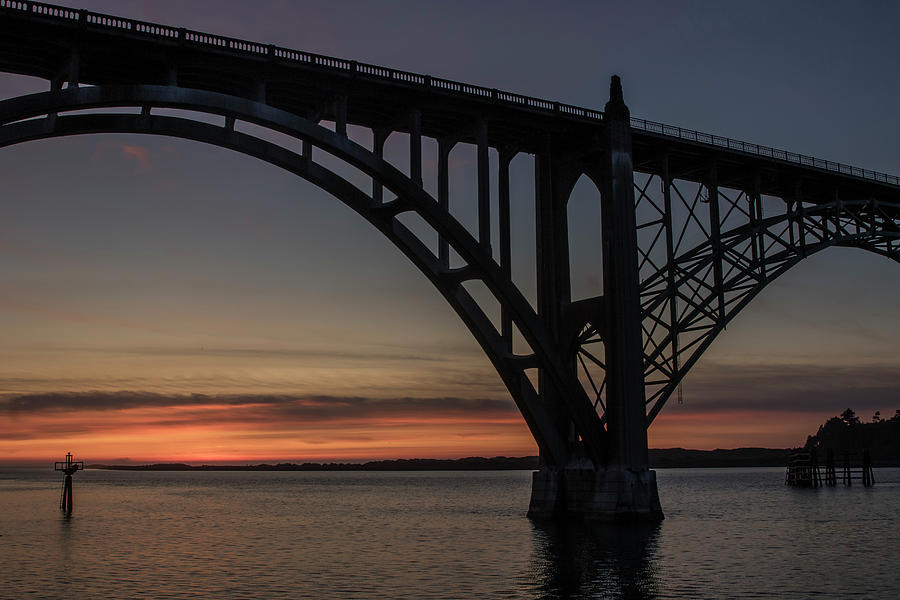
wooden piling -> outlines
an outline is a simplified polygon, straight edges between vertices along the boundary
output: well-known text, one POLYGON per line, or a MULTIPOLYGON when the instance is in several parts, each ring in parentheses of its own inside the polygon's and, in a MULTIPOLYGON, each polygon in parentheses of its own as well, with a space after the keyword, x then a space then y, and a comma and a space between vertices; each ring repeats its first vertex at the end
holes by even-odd
POLYGON ((825 485, 832 487, 836 485, 836 473, 834 456, 834 452, 832 448, 828 448, 826 456, 825 479, 825 485))

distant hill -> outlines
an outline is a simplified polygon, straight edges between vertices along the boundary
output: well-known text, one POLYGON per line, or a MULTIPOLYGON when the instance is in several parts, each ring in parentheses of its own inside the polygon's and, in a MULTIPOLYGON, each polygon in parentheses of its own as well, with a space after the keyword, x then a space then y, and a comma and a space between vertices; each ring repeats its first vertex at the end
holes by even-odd
POLYGON ((536 469, 538 465, 538 456, 528 457, 471 457, 456 459, 402 459, 375 461, 360 463, 316 463, 312 462, 245 465, 202 465, 198 466, 181 463, 168 463, 141 465, 88 465, 88 468, 147 471, 189 471, 193 470, 216 471, 412 471, 445 470, 469 471, 474 470, 529 470, 536 469))
MULTIPOLYGON (((362 463, 289 463, 246 465, 191 465, 180 463, 170 463, 139 465, 109 465, 91 464, 88 468, 142 471, 412 471, 530 470, 535 470, 539 467, 538 456, 516 457, 471 457, 456 459, 404 459, 373 461, 362 463)), ((833 449, 838 460, 847 452, 859 456, 864 448, 869 448, 875 466, 900 466, 900 409, 889 419, 883 419, 876 413, 872 422, 864 423, 849 408, 839 416, 833 417, 820 426, 816 434, 808 437, 805 448, 819 451, 822 461, 828 448, 833 449)), ((791 449, 741 448, 704 451, 678 448, 649 449, 650 468, 766 467, 771 466, 783 467, 787 465, 791 449)))
POLYGON ((775 466, 782 467, 786 466, 790 452, 788 449, 745 448, 729 449, 719 449, 708 451, 677 448, 668 449, 650 449, 649 460, 651 468, 717 467, 760 467, 775 466))
MULTIPOLYGON (((405 459, 372 461, 364 463, 289 463, 246 465, 191 465, 180 463, 171 463, 140 465, 88 465, 88 468, 140 471, 190 471, 194 470, 213 471, 430 471, 515 470, 536 470, 539 465, 537 456, 521 457, 472 457, 457 459, 405 459)), ((650 463, 653 468, 688 467, 719 467, 786 466, 789 449, 745 448, 707 451, 673 448, 673 449, 650 449, 650 463)))

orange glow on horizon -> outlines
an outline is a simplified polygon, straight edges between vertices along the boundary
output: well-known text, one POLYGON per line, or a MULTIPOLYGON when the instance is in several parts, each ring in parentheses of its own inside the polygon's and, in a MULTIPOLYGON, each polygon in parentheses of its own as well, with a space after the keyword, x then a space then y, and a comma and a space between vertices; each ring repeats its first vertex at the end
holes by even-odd
MULTIPOLYGON (((534 456, 538 449, 522 418, 513 412, 477 414, 450 410, 417 414, 413 411, 384 417, 329 416, 310 422, 272 419, 264 412, 265 404, 228 405, 215 403, 201 406, 142 407, 119 410, 34 413, 6 419, 0 440, 0 462, 7 464, 38 464, 52 460, 69 449, 88 463, 150 463, 173 462, 197 464, 304 462, 363 462, 369 460, 425 458, 458 458, 470 456, 534 456)), ((675 410, 663 412, 648 432, 651 448, 680 447, 698 449, 732 448, 745 446, 786 447, 801 445, 829 415, 757 411, 680 414, 675 410)), ((297 403, 317 404, 322 402, 314 399, 297 403)))
POLYGON ((806 437, 815 433, 819 425, 832 415, 827 412, 751 411, 717 412, 680 414, 674 409, 667 413, 664 409, 648 431, 650 448, 669 448, 676 447, 705 450, 745 447, 783 448, 801 446, 806 442, 806 437))
POLYGON ((10 429, 0 442, 0 461, 7 463, 30 463, 46 461, 65 449, 71 449, 87 462, 167 462, 210 463, 358 461, 400 458, 456 458, 475 455, 533 455, 538 450, 522 419, 515 414, 483 415, 438 414, 359 418, 335 417, 318 420, 314 423, 266 421, 252 418, 254 406, 233 407, 210 405, 201 407, 144 408, 110 412, 86 411, 74 414, 31 415, 6 421, 10 429), (247 413, 248 419, 242 421, 240 413, 247 413))

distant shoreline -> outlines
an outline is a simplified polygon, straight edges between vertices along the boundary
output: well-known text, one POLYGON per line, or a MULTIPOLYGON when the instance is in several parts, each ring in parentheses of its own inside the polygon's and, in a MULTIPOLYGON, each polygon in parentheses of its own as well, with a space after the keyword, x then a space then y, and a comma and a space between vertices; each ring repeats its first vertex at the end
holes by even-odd
MULTIPOLYGON (((538 456, 520 457, 471 457, 456 459, 403 459, 370 461, 363 463, 315 462, 242 465, 193 465, 182 463, 162 463, 138 465, 89 464, 87 468, 98 469, 138 471, 462 471, 485 470, 534 470, 539 467, 538 456)), ((671 448, 671 449, 650 449, 650 468, 782 467, 787 464, 790 449, 740 448, 736 449, 694 450, 671 448)))

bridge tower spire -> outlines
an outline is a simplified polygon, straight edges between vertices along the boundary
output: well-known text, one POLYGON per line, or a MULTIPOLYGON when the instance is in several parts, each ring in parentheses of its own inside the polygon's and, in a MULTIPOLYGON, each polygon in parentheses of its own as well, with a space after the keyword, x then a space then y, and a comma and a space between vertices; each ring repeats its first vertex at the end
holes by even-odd
POLYGON ((636 223, 630 123, 630 113, 624 102, 620 78, 614 75, 611 80, 609 101, 605 107, 607 143, 604 165, 604 200, 602 204, 604 266, 604 287, 606 299, 607 407, 608 431, 610 435, 610 457, 614 463, 631 470, 647 470, 648 464, 642 342, 638 267, 639 261, 636 223))
MULTIPOLYGON (((605 341, 607 395, 606 402, 606 453, 601 459, 580 452, 577 439, 570 439, 571 454, 565 465, 543 465, 534 475, 529 515, 536 518, 565 515, 588 519, 633 519, 658 520, 663 518, 654 473, 649 468, 638 267, 639 263, 629 110, 624 102, 620 77, 613 75, 604 115, 605 122, 601 163, 595 170, 602 180, 603 264, 604 297, 600 301, 605 341)), ((553 272, 568 266, 568 256, 554 255, 552 264, 543 264, 547 259, 538 251, 539 272, 553 272)), ((568 246, 564 218, 553 234, 568 246)), ((568 295, 557 292, 554 307, 570 305, 568 295)), ((539 276, 539 298, 553 294, 552 290, 543 292, 539 276)), ((543 162, 539 156, 537 173, 549 177, 541 167, 543 162)), ((541 204, 540 179, 537 186, 539 212, 541 204)), ((551 322, 547 324, 554 330, 563 325, 551 322)), ((539 235, 538 246, 549 243, 539 235)), ((564 354, 572 351, 562 346, 559 351, 564 354)), ((554 397, 544 397, 555 405, 554 397)), ((548 314, 541 314, 546 323, 548 314)))

